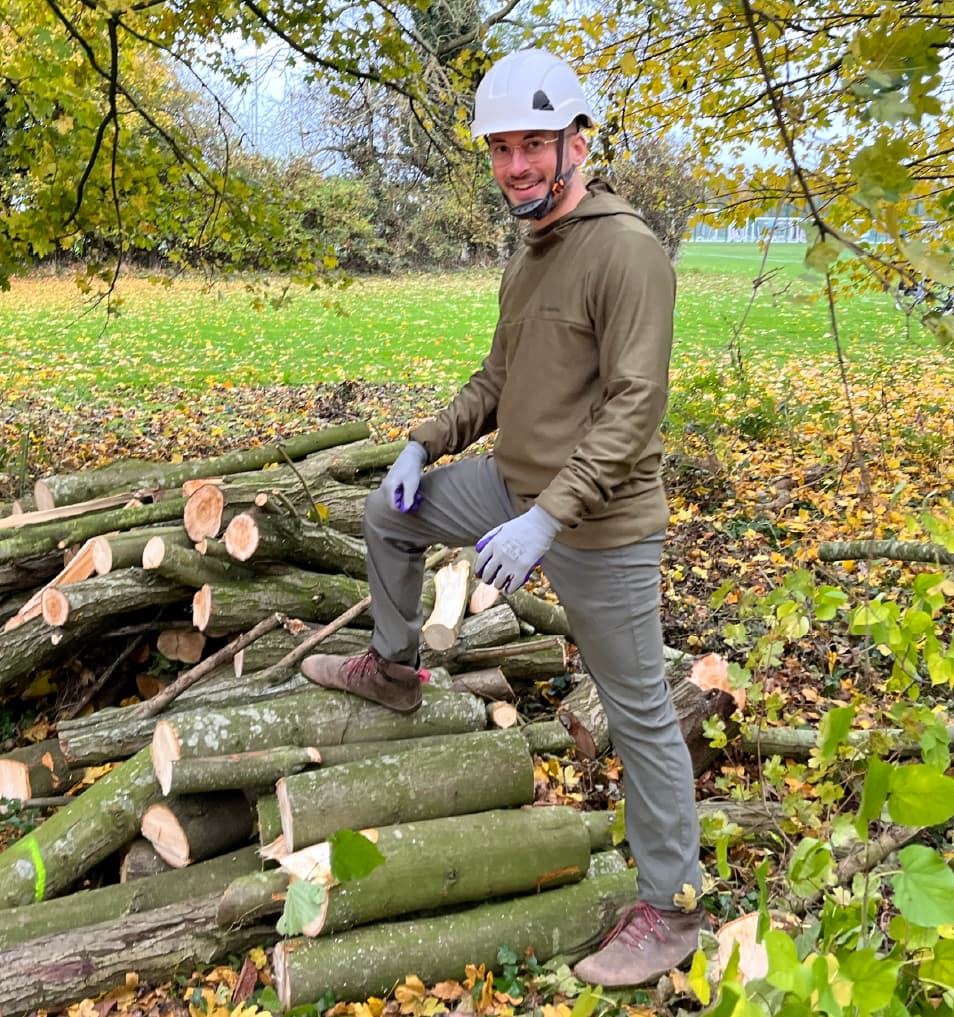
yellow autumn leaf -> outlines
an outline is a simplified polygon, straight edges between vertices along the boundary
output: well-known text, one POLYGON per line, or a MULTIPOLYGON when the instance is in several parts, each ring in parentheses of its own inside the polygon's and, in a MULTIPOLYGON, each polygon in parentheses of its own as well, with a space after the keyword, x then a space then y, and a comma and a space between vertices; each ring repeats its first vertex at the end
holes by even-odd
POLYGON ((396 987, 394 991, 395 998, 400 1005, 402 1013, 409 1013, 414 1011, 415 1007, 425 996, 425 987, 420 979, 415 975, 407 975, 403 984, 396 987))
MULTIPOLYGON (((267 966, 268 962, 266 951, 261 947, 253 947, 248 953, 249 958, 255 966, 257 970, 261 971, 267 966)), ((373 1016, 378 1017, 378 1015, 373 1016)))
POLYGON ((673 903, 681 910, 686 913, 690 913, 696 910, 698 906, 698 897, 697 892, 691 884, 684 883, 681 892, 677 892, 673 897, 673 903))

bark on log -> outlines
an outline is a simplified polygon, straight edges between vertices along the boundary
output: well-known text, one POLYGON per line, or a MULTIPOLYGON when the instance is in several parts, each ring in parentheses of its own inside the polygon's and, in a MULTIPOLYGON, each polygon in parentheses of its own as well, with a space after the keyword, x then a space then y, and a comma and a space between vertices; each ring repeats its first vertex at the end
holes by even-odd
POLYGON ((490 701, 509 700, 514 699, 514 690, 499 667, 492 667, 463 672, 452 676, 450 684, 454 691, 467 692, 490 701))
POLYGON ((77 646, 102 631, 124 613, 158 605, 175 603, 188 597, 188 590, 159 576, 133 569, 128 569, 75 584, 58 593, 69 603, 69 625, 62 629, 53 629, 40 618, 34 619, 0 637, 0 700, 8 699, 25 688, 37 670, 72 654, 77 646))
POLYGON ((253 825, 252 810, 244 794, 238 791, 223 791, 215 794, 195 794, 171 797, 150 806, 144 812, 141 823, 141 832, 166 862, 175 868, 182 868, 213 857, 239 846, 251 836, 253 825))
MULTIPOLYGON (((437 818, 378 828, 376 845, 386 861, 363 879, 332 886, 328 892, 328 908, 323 927, 308 933, 322 935, 415 912, 548 889, 583 879, 590 862, 590 833, 581 813, 563 806, 515 810, 492 810, 470 815, 437 818)), ((290 876, 282 870, 238 878, 224 894, 216 918, 222 926, 241 925, 281 911, 290 876)))
POLYGON ((143 569, 155 572, 181 585, 197 589, 209 583, 225 583, 250 579, 254 573, 235 562, 229 563, 200 554, 194 550, 168 543, 162 537, 153 537, 144 547, 141 565, 143 569))
POLYGON ((438 652, 446 652, 455 645, 467 606, 472 564, 465 558, 441 568, 434 576, 435 600, 433 608, 422 628, 422 636, 427 646, 438 652))
POLYGON ((370 995, 385 996, 412 971, 427 984, 462 978, 467 964, 496 968, 499 945, 507 944, 520 956, 529 948, 542 964, 556 955, 580 956, 610 926, 618 910, 636 900, 636 876, 632 870, 582 880, 570 886, 416 920, 381 924, 313 940, 287 940, 277 944, 274 954, 275 984, 284 1009, 315 1000, 329 989, 339 1001, 366 1000, 370 995))
POLYGON ((514 593, 503 596, 518 618, 530 624, 537 633, 559 635, 568 638, 572 638, 565 611, 560 605, 550 603, 522 588, 514 593))
POLYGON ((171 870, 125 884, 114 884, 91 890, 84 890, 53 900, 0 910, 0 952, 45 936, 121 919, 126 916, 216 892, 220 894, 237 878, 262 869, 256 847, 251 846, 181 870, 171 870))
POLYGON ((481 730, 486 725, 482 701, 468 695, 431 690, 425 686, 423 707, 413 714, 401 715, 346 693, 314 688, 262 703, 192 711, 160 720, 155 728, 151 748, 158 773, 172 760, 200 756, 210 756, 290 745, 319 747, 357 741, 372 741, 481 730))
POLYGON ((74 786, 81 776, 81 771, 71 766, 63 754, 57 740, 49 739, 14 750, 0 758, 0 798, 22 801, 28 799, 62 794, 74 786))
POLYGON ((566 672, 568 657, 567 643, 560 637, 533 637, 507 644, 463 650, 459 655, 449 654, 452 659, 445 664, 449 670, 459 671, 472 667, 499 667, 508 680, 533 680, 549 678, 566 672))
POLYGON ((274 785, 279 778, 319 765, 322 761, 320 752, 314 747, 280 746, 270 749, 208 757, 195 757, 173 761, 163 772, 163 778, 168 777, 168 783, 160 782, 164 795, 181 795, 230 789, 258 788, 274 785))
POLYGON ((59 551, 53 550, 34 554, 28 554, 5 563, 0 563, 0 597, 20 591, 31 591, 51 578, 62 568, 63 556, 59 551))
POLYGON ((120 867, 120 883, 123 884, 150 877, 173 870, 171 866, 161 857, 150 842, 143 837, 138 837, 124 850, 120 867))
POLYGON ((44 523, 61 521, 81 515, 118 507, 138 498, 152 498, 155 492, 144 485, 140 491, 125 491, 121 493, 78 502, 74 504, 35 510, 0 519, 0 531, 44 523))
POLYGON ((251 926, 242 930, 222 930, 215 924, 215 914, 221 894, 216 892, 111 921, 45 937, 0 954, 0 1011, 7 1017, 14 1017, 97 995, 124 982, 128 971, 135 971, 144 982, 167 981, 177 974, 188 976, 196 969, 213 963, 233 953, 240 954, 255 946, 268 945, 278 937, 273 926, 251 926))
POLYGON ((941 565, 954 565, 954 553, 939 545, 924 543, 887 540, 858 540, 845 542, 819 542, 817 553, 820 561, 834 561, 884 558, 889 560, 919 562, 941 565))
POLYGON ((107 774, 31 832, 0 853, 0 907, 11 907, 60 895, 93 866, 134 838, 138 834, 140 820, 146 808, 161 798, 161 790, 154 774, 148 749, 143 751, 107 774))
POLYGON ((131 530, 121 533, 99 536, 92 539, 94 568, 97 574, 104 575, 123 568, 141 566, 143 554, 146 544, 154 537, 160 537, 167 545, 174 544, 179 547, 192 548, 192 543, 181 524, 169 526, 157 526, 131 530))
POLYGON ((287 562, 300 567, 321 571, 339 572, 351 577, 367 578, 366 546, 364 541, 290 513, 268 513, 254 511, 236 513, 224 531, 223 541, 229 554, 238 561, 273 562, 287 562))
POLYGON ((184 499, 173 498, 152 504, 104 511, 90 515, 80 516, 70 520, 28 527, 0 540, 0 564, 80 544, 91 538, 119 530, 129 530, 154 523, 167 522, 181 518, 185 505, 184 499))
MULTIPOLYGON (((784 727, 760 729, 755 725, 748 725, 742 730, 741 745, 746 752, 764 757, 775 755, 797 759, 808 759, 818 743, 819 734, 817 728, 796 728, 784 727)), ((920 745, 902 729, 894 728, 849 731, 844 743, 862 754, 871 751, 872 743, 877 742, 889 747, 892 753, 903 757, 919 755, 921 751, 920 745)), ((954 744, 954 725, 947 727, 949 743, 954 744)))
POLYGON ((370 432, 368 425, 362 422, 328 427, 316 432, 290 438, 278 443, 231 452, 213 458, 175 463, 155 463, 138 460, 123 460, 98 469, 51 476, 37 481, 34 488, 34 496, 40 508, 64 505, 131 488, 176 488, 189 478, 217 476, 260 469, 271 464, 300 459, 314 452, 366 438, 370 432))
POLYGON ((30 597, 14 616, 4 622, 3 631, 7 632, 29 620, 42 614, 43 597, 47 590, 88 579, 94 573, 94 565, 92 541, 87 541, 60 571, 30 597))
POLYGON ((367 583, 340 575, 321 574, 284 566, 268 578, 226 583, 215 583, 202 587, 193 597, 193 623, 200 631, 233 632, 246 630, 268 615, 277 612, 307 621, 329 622, 368 595, 367 583))
POLYGON ((293 775, 278 781, 276 788, 286 848, 292 851, 323 840, 344 826, 355 829, 526 804, 533 800, 533 763, 525 740, 515 731, 463 733, 447 740, 443 749, 414 750, 293 775))
POLYGON ((387 443, 359 443, 337 450, 330 456, 326 467, 328 475, 335 480, 346 484, 367 483, 370 478, 376 475, 382 475, 394 462, 408 442, 403 440, 387 443))
POLYGON ((527 724, 520 729, 522 735, 525 739, 531 752, 537 755, 544 754, 563 755, 576 746, 575 742, 567 728, 557 719, 545 721, 539 721, 527 724))
MULTIPOLYGON (((713 716, 720 716, 729 726, 729 737, 734 734, 729 719, 735 710, 735 704, 731 696, 719 690, 702 691, 691 683, 681 679, 672 683, 671 688, 673 701, 684 739, 690 752, 694 775, 698 776, 706 770, 720 754, 722 750, 712 748, 703 732, 703 722, 713 716)), ((591 740, 595 757, 601 755, 610 748, 610 737, 607 719, 600 702, 596 686, 588 675, 582 675, 575 688, 564 698, 561 710, 580 723, 591 740)), ((578 747, 581 736, 577 734, 578 747)))

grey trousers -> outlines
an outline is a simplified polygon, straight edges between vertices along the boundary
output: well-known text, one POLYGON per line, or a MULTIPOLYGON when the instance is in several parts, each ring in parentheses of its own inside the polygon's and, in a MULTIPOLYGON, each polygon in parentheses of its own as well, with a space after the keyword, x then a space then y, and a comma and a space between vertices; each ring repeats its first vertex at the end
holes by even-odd
MULTIPOLYGON (((567 614, 574 640, 599 691, 614 747, 623 765, 627 838, 638 869, 640 898, 658 908, 673 909, 673 895, 688 885, 700 889, 699 840, 691 761, 679 727, 664 674, 663 641, 659 612, 659 569, 662 535, 632 545, 605 550, 578 550, 554 543, 541 564, 567 614)), ((416 663, 423 620, 419 601, 423 578, 423 552, 436 541, 456 547, 474 543, 486 532, 517 514, 491 455, 481 455, 429 471, 422 477, 422 503, 417 513, 398 513, 378 490, 369 496, 364 521, 375 628, 371 645, 388 660, 416 663)))

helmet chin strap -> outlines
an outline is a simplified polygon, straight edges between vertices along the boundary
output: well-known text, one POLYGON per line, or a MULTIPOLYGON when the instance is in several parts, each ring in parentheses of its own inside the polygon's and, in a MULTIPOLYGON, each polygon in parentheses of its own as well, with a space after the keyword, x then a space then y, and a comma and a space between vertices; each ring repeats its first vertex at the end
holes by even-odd
MULTIPOLYGON (((575 171, 575 166, 571 165, 566 171, 558 173, 545 196, 515 205, 511 204, 509 210, 511 215, 519 219, 528 219, 538 221, 550 213, 555 205, 556 199, 563 191, 575 171)), ((556 164, 558 168, 562 165, 564 148, 565 130, 561 130, 558 135, 556 164)))

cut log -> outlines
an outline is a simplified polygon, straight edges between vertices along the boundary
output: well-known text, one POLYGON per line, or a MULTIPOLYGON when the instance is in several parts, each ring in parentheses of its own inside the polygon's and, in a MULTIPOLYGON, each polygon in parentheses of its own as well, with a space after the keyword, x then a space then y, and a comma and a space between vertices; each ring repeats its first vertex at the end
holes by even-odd
POLYGON ((48 739, 13 751, 0 758, 0 798, 23 801, 29 799, 62 794, 76 784, 81 775, 81 771, 71 766, 65 758, 56 739, 48 739))
POLYGON ((120 883, 126 883, 157 875, 163 872, 171 871, 172 867, 163 859, 148 840, 143 837, 138 837, 124 850, 120 867, 120 883))
POLYGON ((133 500, 154 496, 154 491, 144 489, 136 492, 126 492, 97 498, 70 505, 36 510, 0 519, 0 531, 43 523, 55 522, 124 505, 133 500))
MULTIPOLYGON (((20 591, 32 591, 49 580, 63 567, 63 555, 56 550, 32 554, 26 554, 5 563, 0 563, 0 597, 20 591)), ((17 605, 17 609, 26 601, 26 597, 17 605)))
POLYGON ((525 740, 515 731, 463 733, 447 740, 444 748, 421 751, 417 749, 294 775, 279 780, 276 789, 286 848, 291 851, 326 839, 343 826, 355 829, 527 804, 533 801, 533 764, 525 740))
POLYGON ((99 536, 92 539, 94 571, 101 576, 123 568, 141 565, 145 546, 152 537, 160 537, 166 545, 173 544, 180 547, 191 547, 192 543, 181 525, 148 527, 143 529, 135 529, 122 533, 99 536))
POLYGON ((0 699, 8 699, 26 687, 36 671, 70 655, 86 640, 102 632, 127 612, 178 602, 188 597, 188 590, 157 575, 135 569, 126 570, 90 579, 56 591, 58 598, 63 597, 69 606, 69 625, 62 629, 52 628, 41 618, 34 619, 4 635, 0 642, 0 699))
MULTIPOLYGON (((730 719, 735 710, 735 703, 731 696, 718 690, 702 691, 689 682, 679 679, 671 684, 673 702, 684 738, 689 749, 695 776, 700 776, 721 754, 722 749, 713 749, 703 731, 704 722, 714 716, 720 717, 728 724, 730 738, 733 733, 730 719)), ((572 733, 574 722, 580 725, 592 745, 591 751, 581 745, 582 734, 574 732, 578 745, 584 748, 584 754, 600 756, 610 748, 610 737, 608 723, 599 698, 596 686, 590 676, 580 675, 575 688, 563 700, 561 712, 566 715, 569 728, 572 733)))
POLYGON ((471 562, 465 558, 440 568, 434 577, 435 595, 434 606, 422 629, 422 636, 426 644, 432 649, 439 652, 449 651, 456 643, 461 623, 467 607, 471 570, 471 562))
POLYGON ((402 715, 345 693, 311 687, 307 690, 260 703, 216 709, 201 709, 163 719, 156 724, 151 747, 157 772, 176 759, 199 756, 210 756, 290 745, 320 747, 356 741, 374 741, 479 730, 485 726, 484 705, 479 699, 463 694, 442 692, 424 687, 424 706, 412 715, 402 715))
POLYGON ((422 663, 427 667, 443 666, 453 671, 466 669, 465 655, 472 650, 503 645, 520 638, 519 623, 511 608, 504 602, 497 606, 475 615, 465 617, 460 624, 455 642, 444 652, 439 652, 427 645, 422 646, 422 663))
POLYGON ((487 700, 495 701, 512 700, 514 696, 514 691, 499 666, 468 671, 454 675, 451 680, 451 686, 455 691, 468 692, 487 700))
POLYGON ((7 1017, 14 1017, 97 995, 125 983, 127 972, 136 972, 144 983, 166 981, 176 972, 188 974, 233 954, 240 954, 253 947, 268 945, 278 937, 273 926, 254 926, 240 930, 222 930, 215 924, 215 913, 222 893, 215 892, 107 922, 42 937, 0 954, 0 1011, 7 1017))
POLYGON ((161 798, 161 789, 153 771, 148 750, 142 750, 136 756, 112 770, 33 831, 20 839, 0 854, 0 907, 11 907, 60 895, 92 867, 133 839, 138 833, 141 816, 149 806, 161 798))
POLYGON ((152 504, 109 510, 66 520, 23 528, 0 540, 0 563, 8 562, 79 544, 91 538, 119 530, 129 530, 154 523, 167 522, 181 518, 186 502, 181 499, 169 499, 152 504))
POLYGON ((6 632, 30 619, 41 615, 43 595, 49 589, 81 581, 90 577, 94 571, 93 549, 91 541, 86 541, 61 571, 31 597, 16 614, 5 622, 2 630, 6 632))
POLYGON ((202 484, 188 496, 183 515, 183 523, 186 533, 194 543, 208 537, 217 537, 222 530, 223 526, 224 497, 219 486, 215 484, 202 484))
POLYGON ((153 463, 140 460, 123 460, 98 469, 51 476, 37 481, 34 488, 35 503, 42 509, 69 504, 131 488, 171 488, 180 486, 187 479, 204 476, 216 476, 260 469, 270 464, 300 459, 312 453, 369 437, 370 431, 366 423, 349 423, 286 439, 279 443, 227 453, 213 458, 176 463, 153 463))
POLYGON ((157 639, 156 649, 168 660, 194 664, 201 660, 207 638, 201 633, 193 629, 167 629, 162 631, 157 639))
POLYGON ((620 909, 636 900, 636 875, 630 870, 585 879, 571 886, 411 921, 385 923, 313 940, 287 940, 277 944, 274 954, 274 981, 284 1009, 315 1000, 328 990, 339 1001, 365 1000, 371 996, 384 997, 412 971, 427 985, 462 978, 467 964, 495 969, 500 945, 505 943, 521 957, 530 949, 541 964, 558 955, 578 958, 608 929, 620 909))
POLYGON ((518 618, 530 624, 535 632, 572 638, 565 611, 560 605, 550 603, 524 589, 504 596, 518 618))
MULTIPOLYGON (((565 807, 557 806, 515 810, 492 810, 470 815, 438 818, 377 829, 376 845, 386 861, 363 879, 332 886, 328 892, 328 907, 323 926, 309 930, 309 935, 322 935, 415 912, 524 893, 536 892, 583 879, 590 862, 590 834, 581 812, 565 807)), ((216 918, 222 926, 246 924, 282 910, 282 899, 289 880, 288 873, 282 870, 238 878, 224 894, 216 918)), ((296 871, 294 857, 280 863, 291 872, 296 871)))
POLYGON ((819 543, 817 553, 820 561, 863 560, 884 558, 889 560, 919 562, 937 565, 954 565, 954 553, 941 545, 935 544, 889 540, 858 540, 843 542, 831 542, 823 541, 819 543))
POLYGON ((165 861, 174 868, 183 868, 196 862, 205 860, 237 847, 249 839, 253 826, 253 814, 245 796, 240 791, 223 791, 218 793, 177 796, 153 804, 145 810, 141 823, 141 832, 165 861))
MULTIPOLYGON (((816 728, 799 728, 783 727, 759 729, 757 725, 748 725, 742 731, 741 744, 743 749, 750 754, 758 754, 764 758, 774 755, 795 759, 807 759, 818 744, 819 734, 816 728)), ((871 751, 874 744, 881 744, 892 753, 901 757, 919 755, 921 751, 919 743, 906 732, 898 728, 877 728, 868 730, 853 730, 848 732, 843 744, 863 754, 871 751)), ((947 728, 948 742, 954 746, 954 724, 947 728)))
POLYGON ((393 463, 406 445, 406 440, 386 443, 369 443, 361 442, 333 450, 328 460, 327 473, 334 479, 347 485, 365 481, 374 476, 381 476, 393 463))
POLYGON ((277 612, 307 621, 329 622, 369 595, 366 582, 344 576, 318 573, 283 566, 267 578, 225 583, 214 583, 198 589, 193 600, 193 623, 197 629, 228 633, 246 630, 268 615, 277 612))
POLYGON ((531 752, 538 755, 546 754, 557 755, 564 755, 575 746, 574 740, 565 726, 558 719, 543 721, 538 721, 524 725, 520 730, 522 735, 525 739, 531 752))
POLYGON ((359 578, 367 578, 366 547, 364 541, 290 513, 241 512, 232 517, 223 535, 223 542, 229 554, 236 560, 244 562, 254 558, 255 562, 288 562, 303 568, 336 572, 359 578))
POLYGON ((505 730, 516 726, 520 719, 517 709, 512 703, 502 702, 495 702, 487 704, 487 714, 489 724, 499 729, 505 730))
POLYGON ((181 795, 229 789, 240 789, 272 786, 281 777, 299 772, 322 763, 320 752, 314 747, 280 746, 270 749, 208 757, 195 757, 173 761, 163 772, 163 779, 168 778, 168 783, 160 782, 164 795, 181 795))
POLYGON ((0 911, 0 951, 7 951, 16 946, 51 934, 79 929, 84 926, 121 919, 125 916, 216 892, 220 894, 237 878, 261 869, 261 861, 255 847, 249 846, 238 851, 180 870, 172 870, 126 884, 114 884, 90 890, 82 890, 60 898, 0 911))
MULTIPOLYGON (((533 637, 508 644, 463 650, 459 655, 449 654, 448 670, 463 670, 472 666, 483 667, 499 667, 508 680, 535 680, 557 676, 566 672, 568 657, 567 643, 560 637, 533 637)), ((491 612, 474 617, 481 618, 491 612)))

